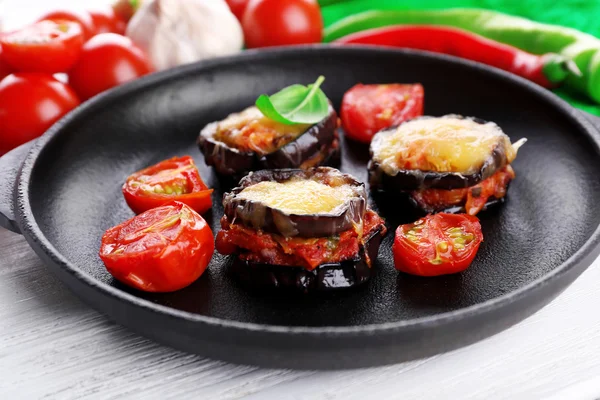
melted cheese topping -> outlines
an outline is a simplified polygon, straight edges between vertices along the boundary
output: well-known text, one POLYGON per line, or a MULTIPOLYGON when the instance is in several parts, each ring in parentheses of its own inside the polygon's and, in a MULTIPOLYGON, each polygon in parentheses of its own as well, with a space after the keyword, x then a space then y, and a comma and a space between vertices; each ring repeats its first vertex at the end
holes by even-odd
POLYGON ((265 181, 248 187, 242 190, 237 197, 248 200, 259 202, 269 207, 280 210, 288 214, 294 214, 298 215, 309 214, 328 214, 334 212, 353 196, 354 192, 349 185, 344 185, 333 187, 324 184, 313 180, 291 180, 283 182, 265 181))
POLYGON ((294 140, 307 130, 312 125, 308 124, 301 124, 287 125, 272 120, 263 115, 258 108, 252 106, 239 113, 232 114, 218 123, 215 135, 216 139, 223 142, 229 146, 245 151, 249 150, 262 154, 267 154, 288 143, 294 140))
POLYGON ((511 144, 509 139, 495 123, 480 124, 469 119, 464 119, 449 116, 437 118, 419 119, 402 124, 393 132, 385 132, 375 136, 372 143, 373 157, 387 174, 393 175, 397 173, 399 169, 444 172, 473 173, 480 168, 493 150, 495 146, 504 143, 508 163, 512 162, 516 155, 516 151, 511 144))

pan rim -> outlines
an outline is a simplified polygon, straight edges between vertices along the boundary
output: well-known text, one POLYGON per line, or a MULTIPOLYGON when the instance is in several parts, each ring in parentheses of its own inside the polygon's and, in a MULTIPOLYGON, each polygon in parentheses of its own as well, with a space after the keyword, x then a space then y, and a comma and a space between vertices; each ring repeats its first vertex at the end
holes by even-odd
POLYGON ((277 58, 288 53, 300 54, 321 53, 325 56, 334 56, 339 53, 353 53, 357 56, 373 54, 398 54, 425 60, 442 61, 474 70, 485 75, 507 80, 538 97, 559 112, 579 129, 592 143, 596 152, 600 154, 600 136, 594 127, 574 108, 551 92, 525 79, 486 65, 450 56, 415 50, 385 48, 360 45, 344 47, 333 45, 309 45, 246 51, 236 55, 223 57, 186 65, 149 75, 99 95, 85 102, 54 125, 39 139, 28 153, 19 174, 16 195, 17 222, 27 240, 34 243, 58 266, 90 289, 150 312, 184 320, 203 326, 266 333, 315 337, 332 336, 357 337, 376 333, 389 334, 405 331, 437 327, 463 320, 473 319, 492 312, 497 312, 535 294, 543 288, 557 281, 568 272, 585 262, 584 270, 594 261, 586 258, 597 254, 600 249, 600 223, 589 238, 577 251, 561 264, 542 276, 515 290, 478 304, 430 316, 391 322, 351 326, 324 326, 320 327, 271 325, 228 320, 175 309, 146 300, 100 281, 84 272, 64 257, 45 236, 37 223, 29 200, 31 177, 39 157, 45 147, 69 124, 124 95, 151 88, 190 73, 200 73, 227 64, 277 58))

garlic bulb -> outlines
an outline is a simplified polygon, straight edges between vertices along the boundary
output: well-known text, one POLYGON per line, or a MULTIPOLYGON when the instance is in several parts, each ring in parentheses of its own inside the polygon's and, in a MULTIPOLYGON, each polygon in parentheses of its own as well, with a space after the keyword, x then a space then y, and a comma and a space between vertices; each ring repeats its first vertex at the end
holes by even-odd
POLYGON ((149 0, 144 2, 142 6, 129 22, 126 33, 138 46, 144 50, 157 70, 161 70, 196 61, 213 57, 231 54, 240 51, 243 45, 243 33, 239 23, 224 0, 149 0))

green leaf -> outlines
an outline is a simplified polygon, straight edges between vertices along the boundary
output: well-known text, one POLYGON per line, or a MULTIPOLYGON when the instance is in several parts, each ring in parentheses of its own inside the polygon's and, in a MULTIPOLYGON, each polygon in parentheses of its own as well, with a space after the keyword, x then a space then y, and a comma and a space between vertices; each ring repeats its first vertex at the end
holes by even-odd
POLYGON ((319 122, 328 115, 329 107, 329 103, 327 98, 320 87, 325 78, 320 75, 315 83, 307 86, 297 84, 289 86, 270 96, 263 94, 256 101, 257 108, 267 117, 278 122, 289 125, 300 123, 305 124, 313 124, 319 122))

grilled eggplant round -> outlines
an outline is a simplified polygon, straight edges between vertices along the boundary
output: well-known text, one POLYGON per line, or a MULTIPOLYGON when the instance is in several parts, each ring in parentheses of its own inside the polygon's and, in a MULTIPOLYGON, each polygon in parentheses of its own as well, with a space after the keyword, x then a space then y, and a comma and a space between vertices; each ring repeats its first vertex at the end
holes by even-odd
POLYGON ((243 223, 248 227, 282 235, 287 238, 296 236, 310 238, 330 236, 351 229, 361 224, 367 205, 367 196, 365 185, 351 176, 329 167, 319 167, 308 170, 293 169, 273 170, 264 170, 251 173, 240 181, 239 186, 223 196, 224 213, 229 220, 243 223))
POLYGON ((261 290, 266 289, 275 289, 284 288, 303 292, 316 291, 324 291, 354 287, 367 282, 375 272, 372 263, 377 257, 380 244, 385 234, 385 230, 383 226, 371 234, 365 242, 356 258, 347 260, 337 263, 331 263, 323 264, 311 271, 301 267, 265 264, 246 261, 235 257, 231 266, 231 272, 244 284, 252 288, 261 290))
POLYGON ((421 117, 405 122, 398 126, 383 130, 376 134, 370 146, 371 159, 368 166, 370 184, 373 189, 397 192, 402 192, 432 188, 445 189, 449 190, 473 186, 492 175, 500 169, 511 163, 515 157, 518 147, 512 145, 509 138, 497 124, 476 118, 457 115, 447 115, 440 117, 421 117), (411 169, 398 165, 398 161, 411 165, 411 169), (409 159, 401 159, 402 154, 409 159))
POLYGON ((282 126, 270 121, 275 128, 295 130, 300 128, 304 131, 288 135, 282 135, 278 140, 280 146, 262 151, 256 147, 252 149, 237 147, 231 143, 227 143, 219 138, 219 133, 223 123, 229 120, 235 120, 240 124, 256 121, 257 115, 256 109, 251 107, 240 113, 231 115, 223 121, 219 121, 208 124, 200 133, 198 140, 199 147, 204 155, 207 165, 212 165, 220 175, 240 177, 251 171, 266 169, 297 168, 304 169, 321 165, 329 165, 334 166, 339 163, 340 155, 339 137, 336 131, 338 124, 337 114, 330 104, 328 115, 322 120, 314 125, 282 126), (245 122, 244 114, 253 114, 245 122))

